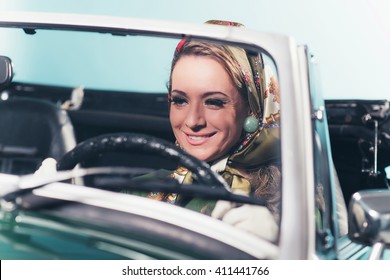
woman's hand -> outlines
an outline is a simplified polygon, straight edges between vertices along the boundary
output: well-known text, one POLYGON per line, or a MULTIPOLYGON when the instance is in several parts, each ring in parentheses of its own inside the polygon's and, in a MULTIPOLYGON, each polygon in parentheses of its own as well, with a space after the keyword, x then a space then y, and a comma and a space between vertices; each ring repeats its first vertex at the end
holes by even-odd
POLYGON ((273 242, 277 241, 278 231, 278 227, 271 212, 265 206, 251 205, 248 204, 239 206, 237 203, 225 201, 218 201, 211 215, 213 217, 221 220, 234 226, 273 242))

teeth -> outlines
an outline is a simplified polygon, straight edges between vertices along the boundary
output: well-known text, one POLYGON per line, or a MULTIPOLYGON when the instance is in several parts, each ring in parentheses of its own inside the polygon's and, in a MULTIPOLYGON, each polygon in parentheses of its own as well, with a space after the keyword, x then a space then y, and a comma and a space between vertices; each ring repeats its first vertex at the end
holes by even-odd
POLYGON ((208 137, 204 136, 189 136, 190 139, 193 140, 197 141, 202 140, 208 137))

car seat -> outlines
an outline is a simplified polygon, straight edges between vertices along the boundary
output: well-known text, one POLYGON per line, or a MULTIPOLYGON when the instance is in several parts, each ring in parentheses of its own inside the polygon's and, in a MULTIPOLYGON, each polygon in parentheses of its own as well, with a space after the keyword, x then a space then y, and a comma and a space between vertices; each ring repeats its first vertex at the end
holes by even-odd
POLYGON ((76 140, 73 127, 67 112, 62 109, 54 103, 45 100, 23 97, 14 97, 4 101, 0 101, 0 172, 12 174, 24 174, 33 173, 40 165, 43 159, 50 157, 58 160, 67 152, 76 146, 76 140))

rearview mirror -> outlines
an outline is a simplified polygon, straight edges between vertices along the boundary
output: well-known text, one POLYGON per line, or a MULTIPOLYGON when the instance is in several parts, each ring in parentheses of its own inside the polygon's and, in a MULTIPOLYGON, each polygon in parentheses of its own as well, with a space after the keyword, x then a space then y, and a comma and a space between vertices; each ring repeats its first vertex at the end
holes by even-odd
POLYGON ((11 59, 5 56, 0 56, 0 88, 3 88, 7 86, 12 80, 13 73, 12 70, 12 64, 11 59))

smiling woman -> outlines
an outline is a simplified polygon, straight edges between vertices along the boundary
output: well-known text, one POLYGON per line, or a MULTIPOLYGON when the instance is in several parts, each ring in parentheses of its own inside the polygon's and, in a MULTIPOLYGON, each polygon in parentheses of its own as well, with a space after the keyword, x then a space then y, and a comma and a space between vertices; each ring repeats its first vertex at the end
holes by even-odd
POLYGON ((187 151, 198 158, 205 161, 210 162, 217 160, 229 152, 241 137, 245 117, 249 115, 249 107, 247 102, 240 94, 222 65, 212 58, 196 56, 187 56, 180 59, 173 70, 171 79, 172 87, 170 100, 171 104, 170 111, 170 118, 174 134, 180 146, 187 151))
MULTIPOLYGON (((274 76, 272 76, 273 82, 267 77, 262 56, 258 54, 251 54, 242 48, 191 40, 182 40, 176 48, 172 64, 169 88, 170 114, 170 121, 178 145, 190 154, 209 163, 215 170, 223 176, 233 191, 255 196, 265 201, 270 212, 257 206, 249 210, 243 210, 227 205, 223 206, 207 203, 189 207, 229 222, 236 223, 241 227, 272 240, 277 240, 277 228, 269 214, 273 213, 275 222, 279 223, 280 187, 281 182, 280 163, 280 151, 278 134, 279 128, 279 101, 274 76), (246 149, 245 155, 241 152, 246 149), (234 219, 228 218, 235 215, 234 219)), ((181 182, 188 183, 193 181, 192 174, 180 167, 174 174, 181 182)), ((214 21, 218 24, 228 24, 230 22, 214 21)), ((233 22, 230 25, 239 25, 233 22)))

